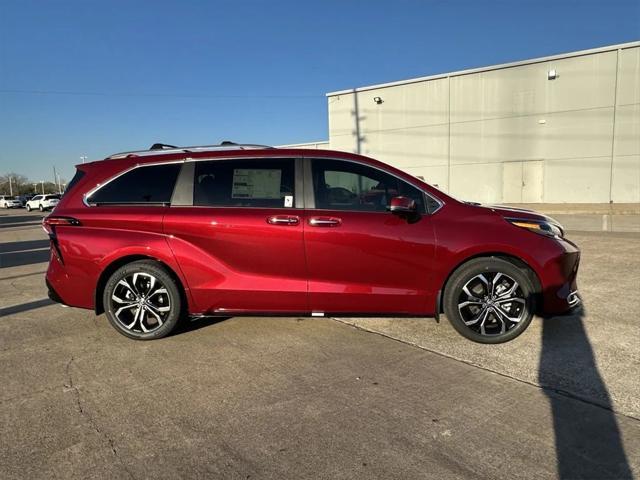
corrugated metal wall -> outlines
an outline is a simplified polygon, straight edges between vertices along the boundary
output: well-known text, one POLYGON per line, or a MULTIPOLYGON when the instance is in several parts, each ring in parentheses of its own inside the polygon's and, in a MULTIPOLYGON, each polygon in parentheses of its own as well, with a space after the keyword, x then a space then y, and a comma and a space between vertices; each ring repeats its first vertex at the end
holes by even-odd
POLYGON ((358 152, 387 162, 419 176, 460 198, 484 202, 527 203, 606 203, 610 201, 621 203, 640 202, 640 46, 624 48, 482 71, 454 74, 443 77, 352 92, 328 95, 330 148, 358 152), (557 79, 548 79, 549 70, 557 70, 557 79))

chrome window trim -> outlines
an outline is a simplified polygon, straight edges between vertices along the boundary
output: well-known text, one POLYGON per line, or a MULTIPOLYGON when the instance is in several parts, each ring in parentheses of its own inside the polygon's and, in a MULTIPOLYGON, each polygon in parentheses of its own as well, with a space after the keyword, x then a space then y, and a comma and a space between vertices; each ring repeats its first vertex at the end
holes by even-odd
MULTIPOLYGON (((377 166, 366 163, 361 161, 336 157, 317 157, 310 155, 303 157, 310 162, 308 162, 309 166, 309 173, 312 174, 311 167, 311 160, 330 160, 354 163, 358 165, 371 168, 380 171, 412 186, 421 192, 425 195, 438 203, 438 207, 432 212, 430 212, 426 200, 424 207, 427 215, 432 215, 439 211, 445 204, 442 200, 432 194, 424 189, 405 179, 400 177, 395 174, 377 166)), ((315 207, 315 191, 312 190, 311 195, 313 198, 312 208, 315 210, 332 211, 342 211, 366 213, 386 213, 384 212, 375 212, 359 210, 352 210, 320 209, 315 207)), ((313 187, 313 180, 310 178, 311 187, 313 187)))
MULTIPOLYGON (((246 148, 247 156, 220 156, 196 158, 187 157, 182 159, 160 162, 138 163, 97 185, 83 195, 83 202, 88 208, 97 206, 88 202, 88 198, 101 188, 123 175, 137 168, 179 163, 226 160, 255 160, 279 158, 283 159, 302 160, 304 176, 302 197, 297 193, 295 194, 294 205, 293 209, 307 209, 322 210, 315 208, 315 200, 313 188, 306 188, 307 173, 311 174, 311 160, 316 159, 320 160, 324 159, 354 163, 362 166, 369 167, 387 174, 407 183, 420 191, 425 195, 438 203, 438 207, 430 213, 425 201, 426 215, 433 215, 445 205, 444 201, 421 187, 382 168, 360 161, 336 157, 317 157, 300 154, 299 156, 281 157, 277 155, 259 156, 251 155, 251 150, 246 148), (298 198, 304 197, 303 207, 299 207, 298 198), (311 202, 307 198, 311 196, 311 202)), ((228 207, 196 206, 200 208, 275 208, 273 207, 228 207)), ((157 204, 124 203, 117 206, 125 206, 129 205, 136 206, 144 205, 151 206, 157 206, 157 204)), ((344 211, 363 212, 359 210, 342 210, 344 211)), ((295 176, 298 176, 297 162, 295 176)), ((183 207, 189 205, 176 205, 176 207, 183 207)), ((278 149, 268 149, 273 152, 278 149)), ((365 212, 369 213, 382 213, 380 212, 365 212)), ((311 187, 314 187, 311 180, 311 187)), ((174 190, 178 182, 178 177, 174 190)))
POLYGON ((193 195, 194 187, 193 183, 194 179, 195 163, 185 161, 183 164, 176 180, 170 202, 170 206, 188 206, 193 205, 193 195))
MULTIPOLYGON (((88 207, 95 207, 98 205, 90 203, 89 199, 92 195, 105 186, 122 176, 136 169, 155 166, 184 163, 187 159, 180 159, 182 160, 177 160, 153 163, 138 163, 108 179, 104 183, 99 183, 94 187, 83 195, 83 203, 88 207)), ((138 203, 126 202, 124 203, 118 203, 112 205, 123 206, 131 205, 136 206, 144 205, 151 206, 158 206, 158 203, 138 203)), ((174 189, 175 191, 175 184, 174 189)))

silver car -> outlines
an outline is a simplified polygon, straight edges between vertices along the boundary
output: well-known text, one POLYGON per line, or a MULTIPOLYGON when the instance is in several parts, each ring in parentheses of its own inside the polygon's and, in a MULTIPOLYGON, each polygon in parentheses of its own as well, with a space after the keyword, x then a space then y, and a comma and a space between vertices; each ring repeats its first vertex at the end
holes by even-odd
POLYGON ((23 206, 21 202, 13 197, 14 196, 3 195, 1 196, 0 197, 0 208, 6 208, 4 209, 13 208, 20 208, 23 206))

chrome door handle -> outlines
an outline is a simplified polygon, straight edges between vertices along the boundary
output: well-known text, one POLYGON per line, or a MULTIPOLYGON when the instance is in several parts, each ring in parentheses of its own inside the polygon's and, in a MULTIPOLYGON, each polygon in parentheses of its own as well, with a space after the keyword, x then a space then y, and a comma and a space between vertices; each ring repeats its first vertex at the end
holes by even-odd
POLYGON ((298 216, 286 215, 279 215, 275 216, 271 216, 266 219, 267 223, 274 225, 281 225, 285 226, 290 225, 298 225, 300 220, 298 216))
POLYGON ((311 217, 308 221, 310 226, 321 227, 335 227, 341 225, 341 219, 334 217, 311 217))

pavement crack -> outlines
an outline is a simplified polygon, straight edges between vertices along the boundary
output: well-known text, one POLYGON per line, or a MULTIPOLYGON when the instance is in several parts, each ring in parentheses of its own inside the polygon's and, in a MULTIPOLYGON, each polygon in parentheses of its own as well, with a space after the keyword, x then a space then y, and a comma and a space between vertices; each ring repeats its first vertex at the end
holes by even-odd
POLYGON ((107 442, 112 453, 130 478, 135 480, 135 477, 120 457, 114 441, 99 425, 91 414, 87 410, 84 406, 80 390, 74 382, 72 371, 72 365, 76 358, 72 355, 66 364, 65 371, 67 383, 63 386, 73 392, 76 408, 80 414, 87 422, 92 429, 107 442))
POLYGON ((387 334, 373 330, 367 329, 358 325, 347 322, 335 317, 326 317, 334 321, 368 333, 375 334, 431 353, 446 358, 460 362, 487 372, 491 373, 549 392, 553 392, 554 394, 568 398, 610 411, 616 414, 633 420, 640 421, 640 418, 617 410, 608 405, 593 399, 551 386, 539 384, 504 373, 489 368, 478 364, 427 348, 418 344, 399 339, 387 334))

